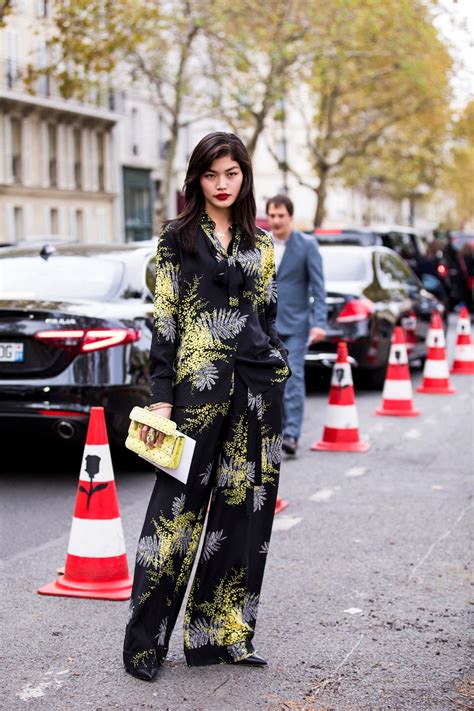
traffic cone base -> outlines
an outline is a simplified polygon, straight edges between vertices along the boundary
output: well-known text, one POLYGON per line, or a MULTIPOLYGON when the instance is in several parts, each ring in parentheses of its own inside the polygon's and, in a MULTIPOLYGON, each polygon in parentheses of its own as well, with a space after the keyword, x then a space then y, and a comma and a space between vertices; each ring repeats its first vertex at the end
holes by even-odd
POLYGON ((289 503, 287 500, 282 499, 282 497, 278 496, 277 495, 277 499, 274 514, 276 515, 280 513, 288 507, 289 503))
POLYGON ((357 452, 366 452, 370 448, 370 444, 362 441, 349 443, 347 442, 329 442, 324 440, 324 439, 310 446, 312 451, 334 451, 357 452))
POLYGON ((455 365, 451 369, 451 374, 470 375, 474 375, 474 361, 470 362, 461 362, 457 361, 455 365))
POLYGON ((425 382, 424 385, 418 387, 416 390, 417 393, 430 394, 437 394, 448 395, 456 393, 456 389, 449 385, 443 386, 439 386, 439 382, 440 381, 436 380, 436 385, 431 385, 429 382, 425 382))
POLYGON ((71 528, 64 572, 54 581, 38 589, 38 594, 45 595, 114 600, 128 600, 131 594, 132 579, 129 575, 121 521, 103 409, 95 406, 91 411, 71 528))

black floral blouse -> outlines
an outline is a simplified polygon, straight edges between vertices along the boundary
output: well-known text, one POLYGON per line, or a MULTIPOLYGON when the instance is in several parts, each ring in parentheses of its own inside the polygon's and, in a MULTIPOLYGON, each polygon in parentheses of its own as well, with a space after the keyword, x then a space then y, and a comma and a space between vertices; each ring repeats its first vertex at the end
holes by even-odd
POLYGON ((179 406, 228 401, 233 389, 234 373, 236 369, 254 395, 261 393, 273 385, 284 384, 289 374, 286 350, 277 335, 275 325, 277 301, 273 246, 271 238, 266 232, 256 227, 256 247, 249 249, 236 227, 232 226, 232 239, 227 252, 214 234, 215 224, 205 211, 201 217, 196 253, 187 253, 180 246, 175 225, 169 224, 160 232, 156 260, 156 284, 154 306, 154 328, 150 353, 151 401, 169 402, 179 406))

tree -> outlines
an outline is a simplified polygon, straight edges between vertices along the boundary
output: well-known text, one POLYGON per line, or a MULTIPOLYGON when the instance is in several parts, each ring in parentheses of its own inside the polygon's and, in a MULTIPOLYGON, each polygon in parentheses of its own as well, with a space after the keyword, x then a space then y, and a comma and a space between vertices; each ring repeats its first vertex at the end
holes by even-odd
POLYGON ((444 189, 454 197, 456 208, 455 219, 458 227, 462 228, 467 224, 474 222, 473 176, 474 172, 474 100, 471 100, 464 108, 461 114, 453 123, 451 130, 451 146, 446 164, 443 185, 444 189))
MULTIPOLYGON (((304 116, 306 123, 306 146, 317 183, 309 185, 318 196, 314 225, 320 227, 324 216, 324 206, 329 182, 335 178, 344 179, 346 169, 352 181, 357 159, 359 166, 372 159, 371 150, 383 146, 386 156, 398 145, 403 145, 403 131, 400 127, 437 112, 444 116, 449 97, 448 78, 451 61, 448 51, 437 35, 427 6, 419 0, 387 0, 383 3, 373 0, 335 0, 327 6, 324 36, 310 66, 303 67, 302 78, 310 96, 304 116)), ((369 166, 369 174, 379 175, 379 169, 369 166)), ((367 178, 367 169, 361 176, 361 185, 367 178)), ((415 134, 414 145, 419 145, 415 134)))
POLYGON ((57 79, 60 92, 66 98, 87 96, 91 86, 102 81, 117 82, 125 74, 144 89, 155 103, 168 130, 162 181, 155 218, 156 224, 169 215, 168 199, 172 180, 178 138, 181 127, 190 120, 190 115, 202 116, 198 88, 192 77, 200 62, 196 44, 209 15, 206 0, 173 0, 167 3, 150 0, 60 0, 55 7, 55 20, 56 30, 49 42, 53 58, 51 65, 43 69, 30 66, 27 78, 31 87, 39 74, 46 73, 57 79))
POLYGON ((317 24, 311 22, 316 17, 315 8, 320 4, 318 0, 274 0, 268 3, 257 0, 215 0, 210 24, 207 29, 210 64, 209 75, 215 87, 215 103, 222 115, 235 133, 247 138, 247 149, 252 156, 259 138, 266 127, 266 121, 278 108, 295 77, 296 68, 306 61, 319 32, 317 24), (312 43, 307 41, 312 34, 312 43))
POLYGON ((6 23, 6 19, 7 15, 11 12, 12 8, 12 0, 0 0, 0 28, 4 27, 6 23))

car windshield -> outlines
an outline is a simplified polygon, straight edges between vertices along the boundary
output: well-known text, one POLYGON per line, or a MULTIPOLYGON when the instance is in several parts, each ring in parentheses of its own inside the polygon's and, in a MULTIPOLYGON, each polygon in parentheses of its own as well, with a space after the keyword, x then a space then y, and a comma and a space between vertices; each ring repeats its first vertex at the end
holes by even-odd
POLYGON ((362 282, 368 280, 368 264, 367 257, 363 254, 351 249, 346 250, 335 247, 331 248, 321 249, 321 255, 323 260, 324 276, 326 281, 358 281, 362 282))
POLYGON ((45 260, 37 256, 31 257, 0 258, 0 299, 35 299, 66 300, 72 299, 107 300, 117 293, 125 266, 119 261, 100 258, 61 256, 55 256, 45 260))
POLYGON ((369 246, 378 243, 379 241, 374 234, 370 233, 343 231, 336 231, 332 232, 328 231, 315 234, 320 245, 329 244, 352 245, 369 246))

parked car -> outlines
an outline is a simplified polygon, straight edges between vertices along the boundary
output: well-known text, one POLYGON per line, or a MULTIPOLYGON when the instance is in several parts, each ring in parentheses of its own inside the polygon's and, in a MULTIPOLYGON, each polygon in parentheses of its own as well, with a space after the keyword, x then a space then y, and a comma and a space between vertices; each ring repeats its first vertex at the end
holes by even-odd
POLYGON ((110 441, 123 443, 129 424, 128 415, 133 406, 146 404, 149 392, 148 358, 151 339, 154 279, 155 245, 59 245, 3 249, 0 260, 0 431, 5 435, 9 432, 37 433, 49 437, 83 442, 91 406, 104 406, 110 441))
POLYGON ((449 231, 447 234, 447 243, 444 249, 444 254, 447 260, 452 287, 451 292, 451 297, 453 305, 464 303, 471 313, 473 313, 474 293, 474 232, 456 231, 449 231))
POLYGON ((313 231, 321 245, 338 244, 368 246, 383 245, 395 251, 404 259, 423 282, 426 289, 434 294, 444 304, 445 308, 449 310, 451 304, 450 293, 449 272, 446 259, 441 251, 436 257, 427 253, 427 246, 421 233, 411 228, 397 225, 374 225, 367 228, 324 229, 318 228, 313 231))
POLYGON ((362 247, 358 246, 320 246, 323 263, 327 293, 328 327, 326 340, 309 347, 305 359, 308 368, 332 364, 336 357, 337 345, 340 340, 346 341, 353 364, 366 374, 375 386, 379 387, 383 384, 389 355, 391 339, 395 326, 400 326, 404 329, 409 361, 426 359, 426 337, 433 309, 437 309, 444 315, 444 307, 436 297, 425 289, 415 273, 402 258, 392 250, 381 246, 362 247))

